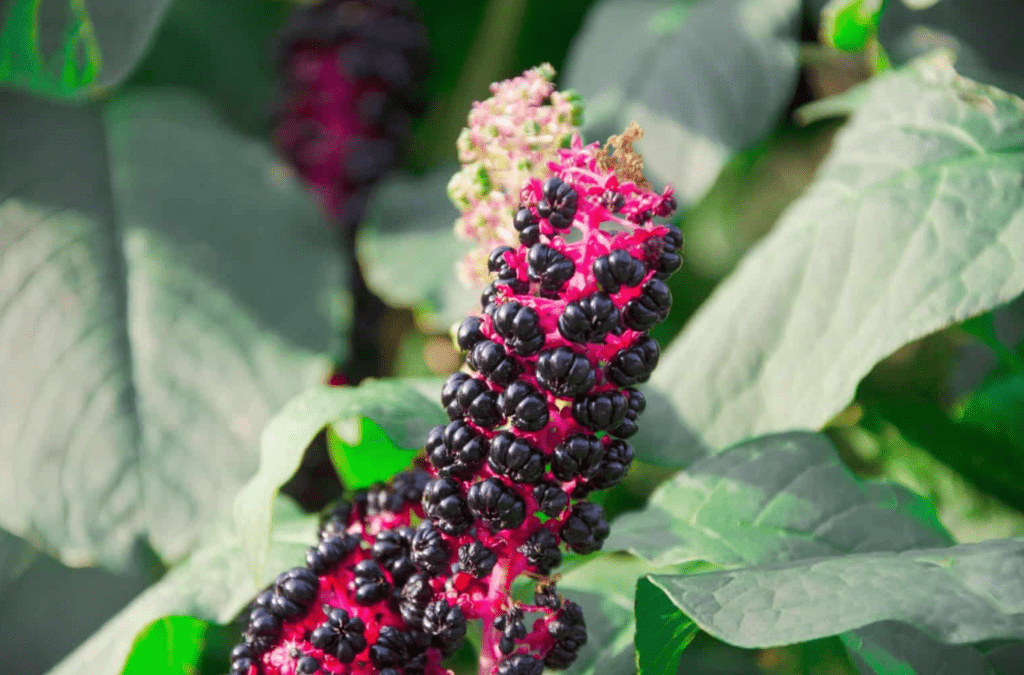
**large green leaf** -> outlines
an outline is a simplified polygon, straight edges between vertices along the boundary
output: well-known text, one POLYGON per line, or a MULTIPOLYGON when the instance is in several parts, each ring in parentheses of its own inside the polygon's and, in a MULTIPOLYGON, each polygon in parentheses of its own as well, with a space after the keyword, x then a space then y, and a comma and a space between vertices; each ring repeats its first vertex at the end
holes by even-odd
POLYGON ((936 641, 910 625, 893 621, 883 621, 840 636, 861 675, 1017 675, 1024 660, 1024 643, 1018 642, 987 648, 976 645, 951 645, 936 641))
POLYGON ((1003 303, 1024 290, 1024 194, 1020 184, 1024 163, 1024 104, 1020 99, 960 78, 943 58, 932 58, 876 80, 865 103, 835 140, 834 148, 808 192, 789 209, 771 234, 746 257, 735 273, 722 284, 665 353, 651 385, 668 393, 684 422, 714 449, 751 436, 792 428, 819 428, 847 405, 860 379, 875 363, 905 343, 1003 303))
POLYGON ((400 172, 388 178, 378 187, 358 235, 358 254, 369 287, 390 305, 413 308, 420 323, 429 330, 445 330, 478 306, 479 290, 469 289, 456 278, 455 266, 474 245, 455 237, 454 226, 458 213, 447 196, 447 184, 458 168, 453 166, 436 169, 419 178, 400 172))
POLYGON ((1024 639, 1024 538, 909 551, 863 553, 694 575, 654 575, 647 577, 667 594, 701 629, 734 645, 750 648, 783 645, 834 635, 882 621, 908 622, 941 642, 960 644, 995 639, 1024 639))
POLYGON ((58 553, 68 564, 119 563, 134 539, 144 534, 162 556, 174 559, 187 553, 215 515, 229 509, 235 492, 256 470, 259 433, 270 418, 293 395, 325 375, 327 350, 340 322, 342 264, 327 229, 301 184, 290 178, 268 148, 229 132, 201 100, 168 90, 133 93, 105 107, 68 108, 10 93, 0 93, 0 345, 0 380, 25 386, 6 386, 0 402, 0 525, 58 553))
POLYGON ((269 551, 267 573, 255 583, 249 571, 243 549, 243 537, 226 528, 220 537, 211 539, 187 559, 139 596, 52 670, 49 675, 120 675, 137 635, 154 621, 167 616, 189 616, 218 623, 227 623, 246 606, 262 587, 270 583, 278 573, 302 563, 306 549, 316 541, 317 518, 301 513, 293 503, 283 499, 277 502, 275 526, 269 551))
POLYGON ((40 94, 68 98, 79 97, 113 85, 125 78, 141 54, 171 0, 121 0, 87 3, 83 0, 11 0, 6 10, 0 9, 0 83, 25 88, 40 94))
POLYGON ((594 141, 622 131, 631 120, 636 120, 648 134, 638 147, 643 153, 648 176, 658 181, 672 183, 683 203, 695 202, 711 185, 729 156, 752 145, 775 126, 792 98, 797 80, 797 48, 800 2, 794 0, 604 0, 590 12, 567 57, 564 85, 579 92, 586 102, 586 134, 594 141))
POLYGON ((752 440, 696 463, 658 488, 642 511, 627 513, 616 520, 605 549, 625 549, 659 566, 701 560, 720 566, 760 564, 832 555, 900 550, 951 543, 927 501, 892 483, 859 480, 844 466, 830 441, 823 435, 799 431, 752 440))
POLYGON ((243 535, 246 555, 253 571, 257 576, 262 574, 267 552, 267 540, 272 521, 272 505, 280 487, 294 474, 309 443, 320 430, 329 425, 349 447, 350 465, 367 449, 360 445, 364 420, 372 420, 394 446, 385 449, 393 452, 421 448, 430 428, 447 420, 436 398, 432 400, 417 391, 419 383, 401 380, 371 380, 356 387, 319 387, 308 391, 292 400, 266 427, 260 443, 260 470, 238 494, 234 506, 236 527, 243 535))

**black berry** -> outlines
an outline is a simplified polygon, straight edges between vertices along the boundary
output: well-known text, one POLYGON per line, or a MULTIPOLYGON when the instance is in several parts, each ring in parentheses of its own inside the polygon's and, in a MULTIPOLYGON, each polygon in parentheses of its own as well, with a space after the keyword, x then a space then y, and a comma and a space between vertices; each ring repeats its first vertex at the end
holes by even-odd
POLYGON ((449 559, 449 553, 448 546, 441 533, 430 520, 425 520, 417 528, 412 538, 411 547, 411 560, 420 569, 432 576, 440 575, 447 570, 449 559))
POLYGON ((306 655, 299 659, 296 665, 296 671, 297 675, 313 675, 319 671, 321 663, 316 658, 306 655))
POLYGON ((587 633, 582 608, 577 604, 571 601, 565 601, 555 619, 548 623, 548 633, 556 642, 545 656, 544 663, 547 667, 559 669, 567 667, 575 660, 578 651, 587 641, 587 633))
POLYGON ((293 617, 304 613, 310 604, 317 596, 319 585, 319 581, 316 574, 307 568, 295 568, 279 576, 275 584, 272 597, 269 602, 269 608, 272 613, 281 617, 293 617))
POLYGON ((559 251, 542 243, 535 243, 529 250, 527 257, 529 277, 535 281, 539 281, 541 289, 550 292, 556 292, 575 274, 575 265, 572 260, 559 251))
POLYGON ((434 593, 427 576, 417 573, 410 578, 401 590, 399 602, 399 610, 404 620, 409 624, 415 627, 421 625, 425 609, 433 597, 434 593))
POLYGON ((456 372, 448 377, 442 389, 441 396, 442 405, 445 409, 450 419, 455 420, 461 417, 464 411, 457 401, 457 393, 462 384, 471 379, 468 374, 461 372, 456 372))
POLYGON ((599 343, 613 330, 617 327, 619 315, 618 310, 608 295, 603 292, 597 292, 591 296, 569 303, 558 320, 559 332, 568 340, 575 342, 584 343, 588 342, 599 343))
POLYGON ((606 430, 614 428, 625 418, 628 408, 627 398, 620 391, 609 391, 577 398, 573 403, 572 412, 576 421, 583 426, 595 431, 606 430))
POLYGON ((327 613, 327 620, 315 628, 310 635, 310 643, 315 647, 331 654, 339 661, 343 663, 351 663, 357 655, 366 649, 367 643, 364 635, 365 626, 362 620, 355 616, 351 616, 344 609, 332 608, 327 613))
POLYGON ((513 224, 515 228, 519 233, 520 242, 524 245, 531 246, 539 241, 540 237, 540 230, 537 217, 532 213, 530 209, 525 207, 519 209, 516 213, 513 219, 513 224))
POLYGON ((577 210, 578 202, 578 195, 575 189, 557 177, 553 176, 545 181, 542 187, 544 198, 537 206, 538 215, 543 218, 547 218, 552 227, 557 230, 570 227, 577 210))
POLYGON ((624 390, 624 393, 627 397, 627 410, 624 418, 616 427, 611 430, 611 434, 623 438, 628 438, 635 434, 638 430, 637 420, 646 408, 646 400, 641 392, 632 388, 624 390))
POLYGON ((646 272, 643 262, 635 258, 623 250, 615 250, 605 256, 599 257, 594 263, 592 267, 595 278, 605 292, 612 293, 618 292, 622 286, 635 286, 641 283, 646 272))
POLYGON ((660 348, 656 340, 647 335, 641 335, 628 347, 624 348, 615 354, 606 371, 608 379, 619 386, 626 387, 647 381, 658 363, 660 355, 660 348))
POLYGON ((554 483, 547 482, 543 482, 534 487, 533 494, 535 499, 541 512, 550 517, 558 517, 567 506, 569 501, 569 497, 563 489, 554 483))
POLYGON ((490 573, 497 561, 496 553, 477 540, 463 545, 458 550, 459 567, 476 578, 486 577, 490 573))
POLYGON ((496 473, 507 476, 516 482, 532 484, 540 479, 545 469, 545 460, 543 454, 526 440, 517 437, 506 430, 495 435, 490 442, 490 450, 488 454, 488 464, 496 473))
POLYGON ((534 354, 541 349, 544 343, 544 336, 540 329, 540 322, 538 313, 533 308, 524 306, 515 301, 509 301, 496 308, 493 312, 493 323, 495 331, 503 338, 507 346, 520 355, 527 356, 534 354))
POLYGON ((520 380, 509 385, 498 397, 498 403, 504 416, 509 418, 514 426, 525 431, 538 431, 546 425, 549 419, 546 399, 530 385, 520 380))
POLYGON ((558 539, 549 529, 541 529, 536 532, 522 545, 517 550, 525 555, 529 564, 534 567, 539 574, 545 575, 562 563, 562 556, 558 539))
POLYGON ((499 279, 510 280, 517 278, 517 272, 508 262, 506 254, 511 253, 515 250, 508 246, 499 246, 491 251, 488 261, 488 267, 489 271, 495 274, 499 279))
POLYGON ((544 664, 534 656, 526 654, 517 654, 504 659, 499 663, 496 671, 496 675, 542 675, 544 664))
POLYGON ((391 587, 378 564, 374 561, 367 559, 358 563, 352 568, 353 576, 351 583, 354 601, 362 605, 371 605, 384 599, 389 595, 391 587))
POLYGON ((576 353, 568 347, 564 346, 541 352, 536 362, 536 376, 539 384, 559 397, 572 398, 586 392, 594 385, 596 376, 590 362, 585 356, 576 353))
POLYGON ((474 472, 482 465, 487 452, 486 440, 467 423, 461 420, 456 420, 445 426, 434 427, 428 435, 425 449, 428 459, 441 475, 465 476, 474 472))
POLYGON ((604 455, 604 446, 596 436, 579 434, 575 434, 557 445, 553 451, 551 463, 553 475, 561 481, 568 481, 578 478, 589 479, 596 475, 604 455))
POLYGON ((466 619, 460 607, 450 605, 446 600, 442 599, 430 603, 425 610, 422 625, 424 632, 433 637, 435 645, 441 648, 443 653, 451 653, 459 644, 466 633, 467 627, 466 619))
POLYGON ((490 340, 485 339, 478 342, 474 345, 467 358, 469 365, 495 384, 501 386, 507 386, 519 376, 521 369, 517 361, 509 355, 502 346, 490 340))
POLYGON ((609 527, 604 515, 604 510, 599 504, 583 501, 575 504, 572 508, 571 514, 562 527, 560 533, 562 538, 574 552, 581 554, 590 553, 599 550, 609 533, 609 527))
POLYGON ((467 502, 470 510, 475 517, 485 522, 493 532, 508 529, 513 529, 521 525, 525 518, 525 505, 523 501, 516 493, 497 478, 489 478, 471 485, 467 495, 467 502))
POLYGON ((400 527, 394 529, 382 531, 378 533, 370 550, 372 557, 390 573, 395 585, 401 586, 416 570, 410 555, 410 550, 413 533, 411 527, 400 527))
POLYGON ((462 495, 459 483, 450 477, 441 477, 430 482, 424 491, 422 503, 426 514, 443 533, 450 534, 460 534, 468 529, 472 521, 472 517, 468 511, 466 501, 462 495))
POLYGON ((356 540, 352 535, 344 534, 338 534, 324 539, 315 547, 310 548, 306 556, 307 567, 316 575, 322 575, 334 569, 356 546, 356 540))
POLYGON ((456 337, 456 341, 460 349, 464 351, 469 351, 478 341, 486 339, 481 329, 483 322, 480 316, 470 316, 463 320, 458 329, 456 337))
POLYGON ((671 293, 667 285, 661 279, 653 278, 643 285, 640 296, 628 302, 623 312, 623 321, 628 328, 639 331, 645 331, 667 318, 671 305, 671 293))

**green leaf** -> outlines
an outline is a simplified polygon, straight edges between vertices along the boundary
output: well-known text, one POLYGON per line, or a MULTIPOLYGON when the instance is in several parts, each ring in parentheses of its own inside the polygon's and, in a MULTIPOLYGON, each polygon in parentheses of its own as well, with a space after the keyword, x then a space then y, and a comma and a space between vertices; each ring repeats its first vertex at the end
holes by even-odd
POLYGON ((171 0, 124 0, 86 5, 85 0, 13 0, 5 12, 0 12, 0 83, 24 88, 39 94, 64 98, 80 98, 112 86, 124 79, 142 53, 171 0))
POLYGON ((328 433, 328 448, 331 459, 344 485, 349 489, 359 489, 387 479, 396 473, 409 467, 422 448, 404 449, 394 444, 380 426, 367 418, 363 418, 359 421, 357 434, 350 442, 346 442, 332 428, 328 433))
POLYGON ((877 35, 879 22, 888 0, 830 0, 822 11, 821 22, 821 34, 823 42, 840 50, 853 52, 863 50, 868 42, 877 35))
POLYGON ((124 96, 103 107, 68 108, 8 92, 0 98, 0 282, 1 380, 32 384, 7 388, 0 410, 0 445, 12 451, 0 453, 0 525, 58 554, 72 567, 99 562, 117 566, 137 536, 146 535, 162 558, 177 559, 186 554, 256 470, 259 434, 268 419, 295 394, 327 375, 327 350, 342 324, 342 263, 326 226, 303 186, 287 174, 268 147, 230 132, 202 101, 178 91, 143 91, 124 96))
POLYGON ((900 552, 872 552, 693 575, 654 575, 647 577, 702 629, 728 643, 747 648, 779 646, 838 634, 882 621, 907 622, 943 642, 958 644, 994 639, 1024 639, 1024 538, 900 552))
MULTIPOLYGON (((636 672, 634 637, 637 627, 635 616, 635 601, 637 581, 643 575, 658 571, 667 571, 672 568, 657 568, 634 557, 620 554, 605 554, 597 557, 565 574, 558 584, 558 590, 568 599, 581 605, 586 619, 588 634, 587 643, 579 650, 577 660, 563 672, 567 675, 629 675, 636 672)), ((680 567, 671 571, 681 571, 680 567)))
POLYGON ((626 128, 635 119, 647 134, 638 147, 644 157, 646 173, 652 180, 673 184, 682 203, 695 203, 710 186, 731 155, 752 146, 778 123, 794 93, 798 74, 797 51, 801 3, 793 0, 603 0, 589 13, 566 61, 564 85, 579 92, 586 102, 586 134, 590 140, 601 140, 626 128))
POLYGON ((479 291, 465 287, 455 275, 455 266, 475 244, 455 238, 454 224, 458 214, 447 195, 447 184, 458 168, 453 166, 434 170, 422 177, 398 173, 387 179, 378 187, 358 234, 358 255, 369 287, 390 305, 415 309, 418 321, 425 329, 435 331, 446 330, 478 306, 479 291))
POLYGON ((604 549, 625 549, 659 566, 701 560, 720 566, 749 565, 823 556, 935 546, 951 542, 926 501, 903 488, 887 482, 858 480, 842 463, 831 442, 824 435, 805 432, 791 432, 752 440, 697 462, 659 487, 643 510, 624 514, 616 520, 604 549))
POLYGON ((719 288, 665 353, 650 383, 669 395, 685 424, 715 449, 745 438, 792 428, 819 428, 846 406, 861 378, 881 359, 908 342, 1003 303, 1024 291, 1024 259, 1015 252, 1024 248, 1024 191, 1020 190, 1024 161, 1024 105, 1019 98, 961 79, 941 57, 877 78, 865 103, 840 134, 812 186, 719 288))
POLYGON ((646 578, 640 578, 637 583, 635 605, 636 625, 635 642, 636 658, 639 675, 676 675, 681 655, 698 632, 696 625, 682 614, 674 604, 646 578))
MULTIPOLYGON (((228 627, 214 624, 188 616, 169 616, 154 621, 136 639, 121 675, 196 675, 204 671, 202 667, 210 649, 228 644, 235 632, 228 627)), ((224 663, 226 669, 230 664, 224 663)))
POLYGON ((1024 456, 1024 421, 1020 413, 1024 406, 1024 371, 995 378, 981 385, 968 399, 959 411, 958 420, 962 423, 979 429, 1013 447, 1019 453, 1024 456))
POLYGON ((1024 662, 1024 643, 1001 644, 995 652, 977 645, 951 645, 936 641, 912 626, 894 621, 883 621, 840 636, 861 675, 1016 675, 1019 671, 1019 665, 1024 662), (1011 666, 1005 667, 1000 661, 1009 658, 1014 659, 1011 666))
POLYGON ((254 584, 243 549, 244 536, 224 527, 220 537, 211 539, 134 600, 52 670, 48 675, 117 675, 121 673, 136 636, 156 619, 168 616, 190 616, 207 621, 226 624, 247 605, 255 595, 282 571, 303 563, 306 549, 316 541, 317 516, 304 514, 289 500, 281 499, 277 501, 275 525, 268 556, 267 573, 254 584))
MULTIPOLYGON (((362 432, 362 420, 373 420, 388 443, 387 452, 398 452, 402 462, 408 455, 399 451, 421 449, 429 430, 447 419, 439 404, 418 392, 421 382, 400 380, 370 380, 357 387, 316 387, 296 397, 267 425, 260 441, 260 470, 238 494, 234 506, 236 528, 244 537, 246 555, 253 573, 260 577, 264 567, 268 534, 271 530, 273 502, 280 488, 297 470, 305 450, 319 431, 329 424, 340 439, 355 447, 362 432)), ((364 447, 358 446, 346 453, 350 461, 358 457, 361 469, 365 467, 364 447)), ((357 475, 360 481, 371 475, 363 471, 357 475)))

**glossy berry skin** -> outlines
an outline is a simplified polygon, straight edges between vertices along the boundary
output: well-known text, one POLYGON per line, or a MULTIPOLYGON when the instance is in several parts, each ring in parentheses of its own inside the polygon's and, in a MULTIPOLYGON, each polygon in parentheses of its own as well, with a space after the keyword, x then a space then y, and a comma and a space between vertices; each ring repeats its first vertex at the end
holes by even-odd
POLYGON ((431 576, 442 574, 448 566, 450 554, 448 544, 439 531, 429 519, 419 525, 414 533, 410 544, 411 552, 411 561, 417 568, 431 576))
POLYGON ((556 396, 563 398, 572 398, 588 391, 595 385, 596 374, 587 358, 564 346, 540 352, 536 364, 536 375, 538 383, 556 396))
POLYGON ((617 353, 605 372, 609 380, 620 386, 626 387, 647 381, 658 363, 660 356, 660 348, 656 340, 649 336, 645 335, 638 338, 633 344, 617 353))
POLYGON ((500 386, 507 386, 516 380, 522 371, 517 360, 509 356, 502 346, 490 340, 481 340, 474 345, 467 358, 467 363, 494 384, 500 386))
POLYGON ((565 521, 560 533, 562 538, 574 552, 582 554, 590 553, 600 549, 601 545, 610 532, 609 527, 604 517, 604 511, 600 505, 590 502, 579 502, 573 506, 570 517, 565 521))
POLYGON ((605 256, 599 257, 593 264, 594 277, 606 293, 616 293, 624 286, 630 287, 637 286, 643 280, 646 270, 642 261, 635 258, 627 252, 622 250, 615 250, 605 256))
POLYGON ((450 534, 458 534, 468 529, 473 521, 469 512, 464 498, 459 483, 451 478, 441 477, 429 483, 423 494, 423 506, 426 514, 443 533, 450 534))
POLYGON ((430 603, 425 610, 422 625, 424 632, 432 637, 435 645, 441 648, 443 653, 451 653, 459 644, 466 633, 467 627, 466 619, 460 607, 450 605, 448 601, 442 599, 430 603))
POLYGON ((545 399, 538 391, 522 380, 511 383, 499 396, 498 403, 504 416, 508 418, 516 428, 526 431, 538 431, 546 425, 549 419, 549 413, 545 399))
POLYGON ((556 249, 542 243, 536 243, 530 247, 527 257, 529 278, 540 283, 542 291, 555 292, 559 291, 575 272, 575 265, 572 260, 556 249))
POLYGON ((470 487, 467 497, 467 503, 472 514, 480 521, 484 522, 493 532, 516 528, 525 520, 525 504, 515 491, 506 486, 503 482, 495 478, 490 478, 474 484, 470 487))
POLYGON ((600 342, 618 325, 619 311, 609 295, 603 292, 599 292, 568 304, 558 321, 558 328, 563 337, 570 341, 579 343, 600 342))
POLYGON ((476 471, 483 463, 487 453, 487 441, 469 424, 462 420, 456 420, 447 425, 438 426, 432 429, 428 436, 425 448, 428 460, 440 475, 467 476, 476 471))
POLYGON ((458 550, 458 563, 461 569, 478 578, 486 577, 494 567, 497 562, 497 558, 493 550, 488 548, 478 541, 473 541, 461 546, 458 550))
POLYGON ((519 551, 524 554, 530 566, 541 574, 547 574, 554 568, 561 564, 562 556, 558 538, 547 529, 540 529, 530 536, 528 540, 520 547, 519 551))
POLYGON ((498 675, 541 675, 543 671, 544 667, 543 663, 538 659, 530 655, 522 655, 518 654, 509 657, 499 663, 496 673, 498 675))
POLYGON ((494 472, 506 476, 519 483, 536 483, 544 473, 546 461, 540 450, 531 444, 526 439, 520 438, 509 432, 500 432, 491 439, 488 457, 488 464, 494 472))

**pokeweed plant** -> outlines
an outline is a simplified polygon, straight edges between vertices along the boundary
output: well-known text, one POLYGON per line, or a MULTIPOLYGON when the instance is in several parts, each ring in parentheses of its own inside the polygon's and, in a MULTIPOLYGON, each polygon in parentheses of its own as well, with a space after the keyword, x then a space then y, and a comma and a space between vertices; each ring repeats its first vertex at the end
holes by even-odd
MULTIPOLYGON (((582 555, 598 551, 610 530, 601 506, 585 499, 590 492, 618 485, 634 459, 627 439, 635 434, 646 402, 634 385, 647 381, 658 362, 660 347, 646 332, 669 314, 672 296, 664 280, 681 266, 682 235, 674 225, 657 223, 677 207, 670 187, 655 193, 642 175, 642 162, 631 146, 643 133, 634 125, 603 148, 574 137, 542 174, 523 183, 512 220, 520 245, 493 248, 487 263, 494 280, 481 295, 482 314, 466 318, 454 332, 471 371, 454 373, 444 384, 439 398, 451 422, 434 428, 426 438, 427 470, 399 474, 389 486, 378 486, 335 511, 321 532, 321 543, 307 554, 306 566, 285 573, 255 601, 243 642, 232 653, 231 675, 342 673, 431 674, 444 672, 440 660, 459 646, 470 621, 481 620, 480 674, 539 675, 543 668, 568 667, 588 637, 582 607, 558 594, 552 572, 562 561, 561 544, 582 555), (513 599, 512 583, 525 574, 539 580, 533 604, 513 599), (527 630, 526 614, 540 614, 527 630)), ((536 123, 567 123, 530 100, 511 132, 493 125, 497 137, 510 136, 535 112, 536 123)), ((498 106, 532 80, 543 85, 542 71, 531 71, 522 78, 494 86, 498 106)), ((476 107, 470 123, 480 125, 488 105, 476 107)), ((501 117, 481 126, 505 123, 501 117)))

